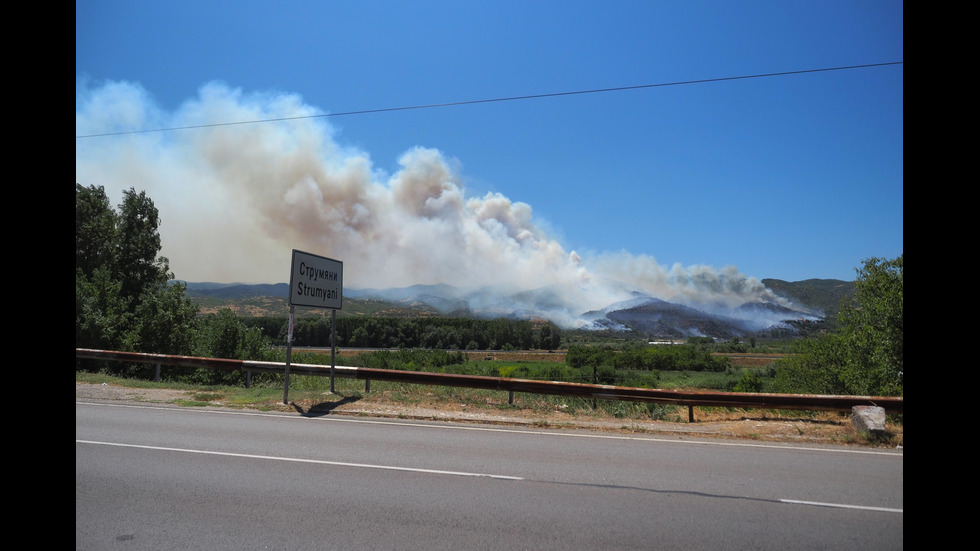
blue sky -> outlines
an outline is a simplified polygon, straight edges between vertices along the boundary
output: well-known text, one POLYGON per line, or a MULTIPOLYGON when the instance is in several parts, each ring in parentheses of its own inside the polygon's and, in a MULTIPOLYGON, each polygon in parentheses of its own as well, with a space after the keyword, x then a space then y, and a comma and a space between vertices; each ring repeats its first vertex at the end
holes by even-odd
MULTIPOLYGON (((903 65, 897 65, 440 107, 343 115, 349 112, 703 80, 903 61, 903 3, 891 1, 787 1, 583 2, 579 1, 147 2, 93 0, 76 2, 76 182, 104 186, 115 204, 125 188, 145 189, 161 210, 164 252, 178 279, 268 282, 288 277, 288 255, 262 251, 297 248, 332 257, 349 256, 353 275, 399 270, 398 283, 433 283, 434 271, 415 278, 411 260, 386 263, 384 253, 360 256, 354 245, 336 246, 343 232, 309 241, 306 226, 282 229, 273 213, 254 214, 263 187, 251 202, 228 199, 246 192, 205 190, 230 169, 201 168, 201 158, 184 156, 200 131, 184 130, 90 137, 94 134, 171 128, 191 121, 240 122, 219 117, 325 115, 307 120, 321 133, 321 164, 333 170, 353 158, 382 190, 392 192, 407 170, 403 154, 423 148, 426 166, 447 167, 464 198, 503 198, 511 221, 535 234, 534 248, 585 259, 625 257, 638 269, 653 265, 670 278, 705 269, 793 281, 812 278, 852 279, 862 259, 903 254, 903 65), (272 244, 233 244, 231 237, 210 238, 229 226, 246 235, 243 219, 257 220, 272 244), (208 102, 204 90, 255 109, 211 111, 205 120, 187 115, 208 102), (169 148, 142 161, 119 152, 146 151, 151 145, 169 148), (137 98, 140 107, 124 110, 118 97, 137 98), (269 107, 286 96, 293 107, 269 107), (165 178, 160 167, 182 168, 165 178)), ((432 227, 423 239, 397 238, 386 254, 409 249, 432 262, 453 262, 438 255, 432 227)), ((468 265, 472 240, 454 259, 468 265)), ((225 128, 244 135, 260 124, 225 128)), ((260 170, 289 159, 271 156, 260 170)), ((507 263, 479 268, 501 271, 507 263)))

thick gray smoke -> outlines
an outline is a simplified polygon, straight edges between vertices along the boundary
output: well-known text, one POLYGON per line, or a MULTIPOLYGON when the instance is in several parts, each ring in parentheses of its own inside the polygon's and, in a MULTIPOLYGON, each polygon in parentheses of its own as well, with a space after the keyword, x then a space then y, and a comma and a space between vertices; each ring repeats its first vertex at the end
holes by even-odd
POLYGON ((95 89, 76 86, 76 136, 86 136, 158 128, 195 127, 178 131, 137 133, 76 139, 76 183, 103 186, 114 203, 120 201, 123 189, 145 190, 161 211, 163 251, 177 277, 189 281, 248 282, 286 282, 292 248, 343 260, 346 288, 375 288, 442 283, 464 287, 496 286, 509 292, 547 287, 557 297, 551 318, 571 325, 579 313, 628 299, 634 290, 669 301, 729 309, 749 301, 779 301, 759 281, 732 268, 661 266, 653 258, 621 252, 586 258, 566 249, 535 223, 531 206, 492 192, 478 197, 468 196, 454 163, 439 150, 417 146, 401 155, 398 172, 388 175, 376 169, 367 153, 341 145, 324 118, 302 118, 322 113, 290 94, 247 94, 220 84, 205 85, 197 97, 170 114, 160 110, 141 87, 128 83, 110 83, 95 89), (272 120, 280 122, 218 126, 219 122, 272 120))

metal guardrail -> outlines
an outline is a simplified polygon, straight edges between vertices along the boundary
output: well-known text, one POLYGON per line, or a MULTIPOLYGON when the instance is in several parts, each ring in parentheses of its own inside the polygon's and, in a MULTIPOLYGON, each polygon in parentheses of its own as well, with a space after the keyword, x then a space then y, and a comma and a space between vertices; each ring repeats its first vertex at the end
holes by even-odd
MULTIPOLYGON (((693 406, 731 407, 751 409, 773 409, 849 411, 856 406, 879 406, 892 413, 903 413, 903 397, 749 393, 668 390, 481 376, 446 374, 341 366, 334 366, 335 376, 369 381, 379 380, 415 384, 449 386, 599 399, 670 404, 689 407, 689 417, 693 422, 693 406)), ((76 348, 76 358, 94 359, 216 369, 248 372, 281 373, 285 372, 285 363, 113 351, 76 348)), ((331 376, 330 366, 291 363, 289 369, 292 374, 320 376, 331 376)))

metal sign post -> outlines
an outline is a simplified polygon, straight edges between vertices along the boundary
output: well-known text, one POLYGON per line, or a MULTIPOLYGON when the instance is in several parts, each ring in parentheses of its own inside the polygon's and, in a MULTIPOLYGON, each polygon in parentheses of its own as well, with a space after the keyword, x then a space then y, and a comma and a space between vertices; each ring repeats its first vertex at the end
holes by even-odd
POLYGON ((335 365, 335 352, 336 348, 335 344, 336 332, 336 309, 331 310, 331 360, 330 383, 330 392, 334 394, 335 365))
POLYGON ((290 306, 290 315, 285 372, 283 404, 288 404, 289 368, 291 361, 294 307, 301 306, 331 309, 332 330, 331 337, 331 373, 330 392, 334 393, 336 310, 341 309, 343 300, 343 262, 332 259, 300 251, 293 249, 292 254, 288 302, 290 306))
POLYGON ((287 343, 287 353, 284 371, 284 391, 283 404, 288 404, 289 374, 293 336, 294 312, 294 307, 290 305, 288 324, 287 343))

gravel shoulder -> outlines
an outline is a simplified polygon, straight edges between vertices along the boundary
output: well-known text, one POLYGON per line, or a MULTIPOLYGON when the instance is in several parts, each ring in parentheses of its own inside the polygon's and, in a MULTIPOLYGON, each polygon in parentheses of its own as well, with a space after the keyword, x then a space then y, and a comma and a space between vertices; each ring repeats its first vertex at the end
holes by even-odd
MULTIPOLYGON (((711 438, 774 443, 814 445, 903 448, 902 427, 890 427, 887 441, 869 441, 857 432, 846 417, 818 419, 805 419, 750 412, 732 415, 729 419, 697 421, 693 423, 576 415, 561 411, 545 412, 516 409, 508 410, 474 407, 463 404, 447 404, 407 405, 390 402, 365 400, 305 403, 301 400, 290 404, 274 403, 253 410, 286 415, 323 416, 350 416, 530 427, 544 429, 582 430, 679 438, 711 438)), ((153 405, 164 407, 186 407, 228 409, 249 409, 216 401, 203 403, 188 390, 132 388, 108 384, 95 384, 76 381, 76 402, 92 402, 153 405)))

